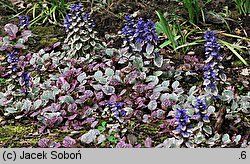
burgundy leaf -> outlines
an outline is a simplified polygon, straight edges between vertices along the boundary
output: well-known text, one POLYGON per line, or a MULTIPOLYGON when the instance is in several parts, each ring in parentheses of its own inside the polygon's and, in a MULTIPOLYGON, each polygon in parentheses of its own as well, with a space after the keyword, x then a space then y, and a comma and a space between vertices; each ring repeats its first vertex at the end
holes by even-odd
POLYGON ((101 91, 96 93, 95 92, 95 96, 97 101, 101 101, 102 100, 104 96, 103 97, 103 92, 101 91))
POLYGON ((145 123, 150 123, 151 122, 150 119, 150 115, 146 114, 143 115, 143 120, 141 120, 145 123))
POLYGON ((24 38, 24 41, 27 41, 28 39, 32 34, 30 30, 26 30, 22 31, 21 36, 23 40, 24 38))
POLYGON ((68 148, 69 148, 73 147, 76 143, 76 141, 72 138, 68 136, 66 136, 63 141, 63 147, 68 148))
POLYGON ((89 118, 86 119, 86 120, 81 123, 83 124, 91 123, 96 120, 95 119, 94 117, 93 117, 89 118))
POLYGON ((46 138, 42 138, 44 139, 40 139, 38 142, 38 146, 39 146, 43 148, 48 148, 51 143, 51 140, 46 138))
POLYGON ((18 27, 16 25, 9 23, 10 24, 6 24, 4 27, 5 30, 8 35, 9 35, 11 41, 12 40, 16 38, 16 35, 18 31, 18 27))
POLYGON ((152 96, 151 94, 149 98, 152 100, 156 100, 160 97, 161 93, 159 92, 155 92, 157 93, 153 93, 152 96))
POLYGON ((98 123, 98 121, 94 121, 91 125, 91 128, 95 128, 98 123))
POLYGON ((137 71, 134 71, 130 73, 127 77, 127 82, 130 84, 136 80, 136 79, 139 75, 137 71))
POLYGON ((75 103, 71 103, 73 104, 69 104, 68 108, 68 112, 76 113, 77 111, 77 104, 75 103))
POLYGON ((88 98, 92 97, 93 96, 93 92, 90 90, 86 90, 84 93, 84 95, 88 98))
POLYGON ((73 80, 73 82, 71 82, 71 86, 70 90, 68 90, 69 93, 74 91, 76 87, 76 86, 78 83, 78 81, 77 80, 73 80))
POLYGON ((60 46, 61 42, 55 42, 57 43, 53 44, 53 49, 54 49, 59 46, 60 46))
POLYGON ((148 137, 147 137, 144 143, 145 147, 148 148, 152 147, 152 139, 148 137))
POLYGON ((73 115, 68 117, 68 120, 74 120, 77 116, 79 114, 75 114, 73 115))
POLYGON ((40 132, 38 133, 41 133, 45 130, 47 126, 44 126, 40 127, 38 131, 40 132))
POLYGON ((14 48, 20 49, 24 49, 26 47, 23 45, 24 44, 18 43, 14 45, 14 48))

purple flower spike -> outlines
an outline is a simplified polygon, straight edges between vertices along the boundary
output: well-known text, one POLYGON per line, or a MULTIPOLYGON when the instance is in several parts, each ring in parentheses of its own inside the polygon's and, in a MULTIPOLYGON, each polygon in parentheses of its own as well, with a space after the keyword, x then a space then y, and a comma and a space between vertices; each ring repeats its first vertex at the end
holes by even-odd
POLYGON ((27 28, 30 22, 29 21, 29 17, 26 15, 22 16, 19 16, 20 23, 20 27, 23 28, 27 28))
POLYGON ((187 110, 185 109, 181 109, 177 108, 176 110, 176 114, 175 119, 176 119, 175 123, 177 126, 177 127, 173 132, 178 135, 183 136, 181 137, 188 138, 190 136, 190 132, 187 131, 192 127, 187 126, 190 121, 190 116, 187 115, 187 110))
POLYGON ((216 96, 218 92, 217 86, 217 82, 219 79, 220 74, 221 76, 221 72, 223 68, 223 67, 221 64, 222 56, 220 53, 220 45, 217 41, 216 34, 214 31, 208 31, 204 34, 205 42, 204 47, 205 45, 206 64, 204 67, 204 85, 205 85, 208 92, 216 96))
POLYGON ((128 16, 125 16, 125 22, 122 29, 122 35, 124 39, 125 46, 129 47, 129 50, 132 51, 138 51, 142 54, 150 52, 152 55, 154 54, 156 58, 158 54, 155 54, 150 51, 147 51, 147 46, 148 44, 152 45, 153 48, 155 48, 158 40, 155 29, 155 23, 154 23, 149 19, 145 20, 141 18, 136 22, 135 21, 130 15, 126 15, 128 16), (136 45, 140 45, 142 48, 137 49, 136 46, 136 45))

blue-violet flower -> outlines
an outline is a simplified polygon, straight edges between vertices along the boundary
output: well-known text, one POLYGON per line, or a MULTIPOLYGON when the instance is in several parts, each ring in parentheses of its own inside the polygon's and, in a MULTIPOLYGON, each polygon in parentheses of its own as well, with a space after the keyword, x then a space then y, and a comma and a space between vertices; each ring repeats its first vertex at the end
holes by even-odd
MULTIPOLYGON (((206 91, 210 94, 217 96, 218 92, 217 83, 219 79, 219 77, 222 78, 222 74, 221 72, 224 67, 221 64, 222 56, 220 53, 220 45, 217 41, 216 34, 214 31, 207 31, 204 36, 205 40, 205 42, 204 47, 205 45, 206 64, 204 67, 204 84, 206 87, 206 91)), ((224 73, 223 76, 224 77, 225 77, 224 73)))
POLYGON ((29 21, 29 17, 26 15, 22 16, 19 16, 20 23, 20 27, 23 28, 27 28, 30 22, 29 21))
POLYGON ((187 110, 185 109, 181 109, 177 108, 176 111, 176 113, 175 120, 176 118, 175 125, 177 125, 177 127, 173 132, 178 135, 180 135, 185 138, 188 138, 190 135, 191 134, 189 130, 192 128, 188 125, 190 121, 190 117, 191 116, 187 115, 187 110))
POLYGON ((125 22, 124 24, 121 32, 124 40, 124 45, 125 47, 129 47, 129 51, 137 51, 142 54, 146 54, 149 55, 154 54, 157 58, 158 54, 159 53, 155 53, 153 51, 156 47, 158 39, 159 40, 156 34, 155 27, 155 23, 154 23, 149 19, 143 20, 145 19, 140 18, 135 24, 135 20, 129 15, 127 16, 125 16, 125 22))

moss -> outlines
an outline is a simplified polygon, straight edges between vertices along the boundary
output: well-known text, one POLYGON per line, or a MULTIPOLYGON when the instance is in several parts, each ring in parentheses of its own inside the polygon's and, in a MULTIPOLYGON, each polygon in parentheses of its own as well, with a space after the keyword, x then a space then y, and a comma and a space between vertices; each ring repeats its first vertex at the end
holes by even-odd
POLYGON ((21 124, 13 126, 14 125, 8 125, 0 127, 0 144, 1 142, 4 146, 5 147, 22 147, 23 145, 22 143, 24 142, 29 143, 33 145, 40 139, 38 138, 27 138, 23 137, 26 136, 31 133, 33 133, 36 131, 36 127, 33 125, 29 126, 25 125, 19 125, 21 124))
POLYGON ((144 143, 145 139, 149 136, 156 136, 154 135, 158 134, 158 130, 156 125, 147 124, 143 124, 139 126, 134 130, 139 133, 137 140, 139 141, 136 141, 142 145, 144 145, 144 143))
POLYGON ((47 26, 49 27, 45 26, 47 27, 43 26, 35 26, 35 27, 31 29, 33 30, 31 30, 33 34, 35 34, 41 37, 43 37, 47 35, 52 35, 56 33, 56 29, 55 31, 56 27, 54 26, 47 26))
POLYGON ((42 44, 43 45, 48 46, 52 45, 57 42, 58 42, 58 39, 56 38, 42 38, 38 43, 42 44))

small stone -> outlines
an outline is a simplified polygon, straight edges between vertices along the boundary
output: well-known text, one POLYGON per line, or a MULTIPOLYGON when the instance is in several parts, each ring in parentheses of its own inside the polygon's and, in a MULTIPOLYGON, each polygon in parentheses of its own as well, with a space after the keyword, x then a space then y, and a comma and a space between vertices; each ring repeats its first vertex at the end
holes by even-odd
POLYGON ((195 52, 194 51, 190 51, 186 54, 189 55, 195 55, 195 52))

